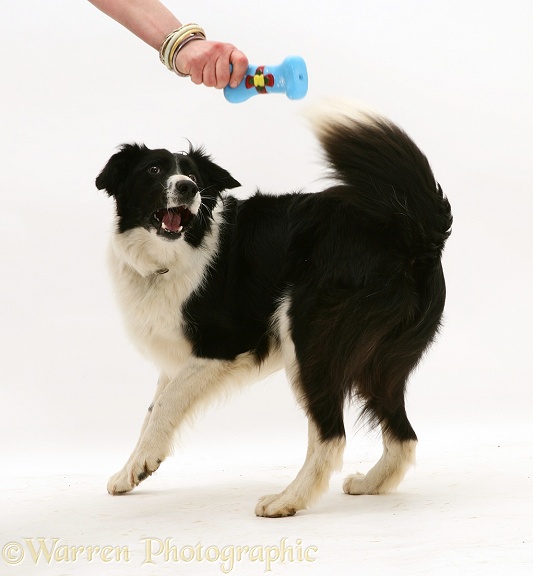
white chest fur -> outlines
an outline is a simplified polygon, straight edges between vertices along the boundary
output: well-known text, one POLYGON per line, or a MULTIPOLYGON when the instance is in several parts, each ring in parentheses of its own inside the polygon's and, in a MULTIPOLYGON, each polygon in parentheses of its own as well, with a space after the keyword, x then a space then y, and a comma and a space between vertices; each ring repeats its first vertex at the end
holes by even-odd
POLYGON ((181 308, 186 299, 200 286, 208 273, 210 263, 216 251, 218 226, 213 226, 210 234, 205 238, 201 247, 192 247, 181 239, 174 242, 166 242, 146 230, 138 228, 112 237, 109 253, 109 263, 119 302, 129 334, 141 352, 154 361, 161 370, 169 376, 176 375, 192 352, 191 344, 184 336, 181 308), (169 269, 166 274, 157 273, 162 269, 169 269))

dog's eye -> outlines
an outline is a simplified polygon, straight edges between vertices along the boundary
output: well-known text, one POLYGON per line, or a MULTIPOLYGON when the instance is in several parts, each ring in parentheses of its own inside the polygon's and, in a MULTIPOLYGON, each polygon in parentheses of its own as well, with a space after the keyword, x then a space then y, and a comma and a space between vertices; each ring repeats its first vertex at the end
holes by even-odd
POLYGON ((159 166, 153 165, 148 168, 148 173, 154 175, 155 175, 159 174, 161 170, 160 170, 159 166))
POLYGON ((195 175, 193 174, 189 174, 188 177, 190 179, 194 182, 197 183, 197 179, 195 175))

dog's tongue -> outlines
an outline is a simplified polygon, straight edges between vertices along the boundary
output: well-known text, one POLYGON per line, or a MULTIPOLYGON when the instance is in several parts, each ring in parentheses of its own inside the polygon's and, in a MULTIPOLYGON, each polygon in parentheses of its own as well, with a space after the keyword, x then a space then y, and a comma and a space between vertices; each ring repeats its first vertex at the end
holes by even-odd
POLYGON ((173 232, 177 232, 181 224, 181 214, 177 211, 167 210, 163 215, 162 221, 167 229, 173 232))

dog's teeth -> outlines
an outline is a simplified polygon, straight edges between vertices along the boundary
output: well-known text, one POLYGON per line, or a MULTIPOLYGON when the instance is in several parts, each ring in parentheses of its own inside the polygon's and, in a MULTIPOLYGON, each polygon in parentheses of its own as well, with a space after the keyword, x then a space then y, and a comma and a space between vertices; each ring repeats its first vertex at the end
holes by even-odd
POLYGON ((167 230, 168 230, 168 227, 164 224, 166 223, 162 222, 162 229, 167 230))
POLYGON ((183 230, 183 226, 180 226, 177 231, 179 233, 183 230))

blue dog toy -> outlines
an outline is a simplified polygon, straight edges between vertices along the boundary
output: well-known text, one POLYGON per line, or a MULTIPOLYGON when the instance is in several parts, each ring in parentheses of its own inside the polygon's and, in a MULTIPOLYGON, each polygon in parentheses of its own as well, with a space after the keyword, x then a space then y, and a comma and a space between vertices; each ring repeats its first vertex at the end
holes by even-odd
POLYGON ((308 84, 307 66, 300 56, 289 56, 278 66, 250 66, 243 80, 236 88, 232 88, 228 85, 224 90, 224 96, 230 103, 238 103, 243 102, 256 94, 285 93, 289 99, 301 99, 307 94, 308 84))

